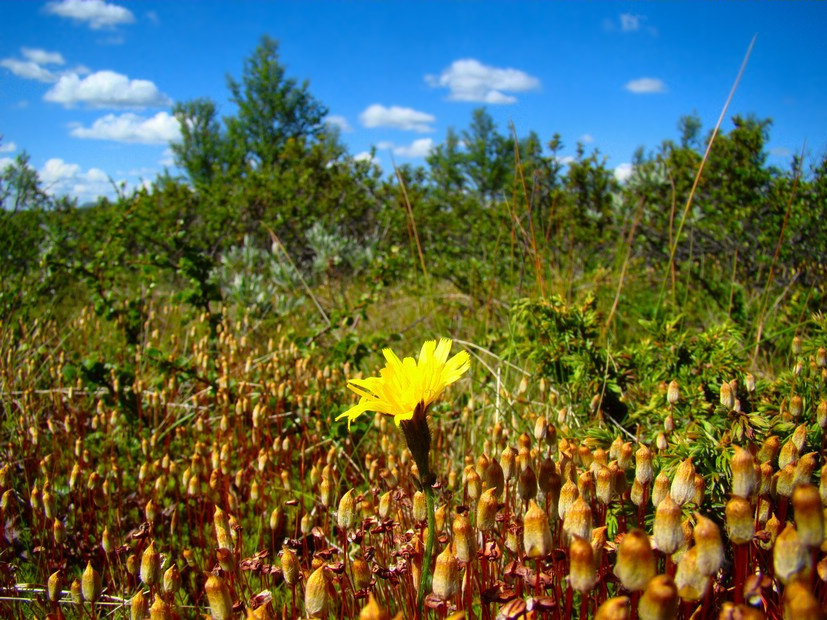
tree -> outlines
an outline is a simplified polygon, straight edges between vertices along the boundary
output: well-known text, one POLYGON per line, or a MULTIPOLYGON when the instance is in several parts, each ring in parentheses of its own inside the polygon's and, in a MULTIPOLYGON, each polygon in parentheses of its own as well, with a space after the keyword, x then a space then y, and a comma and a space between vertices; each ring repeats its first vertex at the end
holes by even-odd
POLYGON ((468 130, 463 132, 463 139, 466 149, 466 173, 479 197, 486 201, 492 201, 506 188, 513 160, 509 143, 497 130, 493 119, 483 107, 473 111, 472 121, 468 130))
POLYGON ((221 127, 217 118, 215 102, 207 98, 199 98, 194 100, 176 103, 173 108, 173 112, 180 125, 181 141, 171 143, 170 147, 175 157, 176 165, 184 169, 195 187, 200 187, 210 184, 218 171, 227 168, 227 145, 221 134, 221 127))
POLYGON ((285 76, 285 67, 280 63, 277 41, 265 35, 252 56, 245 61, 241 83, 231 77, 227 79, 232 101, 238 108, 236 116, 225 119, 229 139, 242 163, 264 168, 272 166, 278 162, 280 153, 289 139, 301 140, 317 137, 323 133, 322 120, 329 110, 309 93, 307 80, 299 85, 296 80, 285 76))

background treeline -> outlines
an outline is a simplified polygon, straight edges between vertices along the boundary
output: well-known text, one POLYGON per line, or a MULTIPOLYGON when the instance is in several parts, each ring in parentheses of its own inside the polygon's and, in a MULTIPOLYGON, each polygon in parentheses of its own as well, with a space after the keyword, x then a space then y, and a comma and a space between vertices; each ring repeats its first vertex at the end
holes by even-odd
POLYGON ((827 154, 813 163, 794 157, 787 171, 768 165, 766 148, 772 121, 751 116, 733 116, 731 131, 718 133, 690 204, 688 198, 711 134, 694 115, 679 119, 677 140, 668 139, 652 150, 635 152, 631 176, 620 184, 599 151, 577 144, 575 158, 564 161, 562 136, 517 135, 518 128, 497 126, 485 108, 474 110, 466 128, 450 129, 422 167, 405 165, 386 173, 348 153, 334 127, 324 122, 328 111, 304 84, 286 75, 274 40, 265 38, 245 63, 240 79, 227 78, 233 114, 220 118, 216 102, 204 98, 176 103, 173 111, 181 124, 182 140, 171 145, 182 176, 160 175, 151 187, 85 206, 47 194, 24 153, 3 172, 0 187, 0 314, 3 318, 68 312, 91 299, 98 313, 117 322, 127 343, 138 343, 153 295, 174 295, 195 313, 206 313, 216 325, 223 314, 240 308, 264 321, 293 313, 293 326, 311 336, 336 332, 336 342, 378 300, 401 288, 455 295, 464 308, 484 318, 486 339, 517 297, 558 295, 568 302, 592 297, 608 319, 602 334, 619 335, 621 326, 680 313, 697 326, 726 316, 748 334, 772 329, 764 324, 782 298, 801 316, 823 306, 825 258, 827 254, 827 154), (312 310, 294 313, 300 304, 312 310))

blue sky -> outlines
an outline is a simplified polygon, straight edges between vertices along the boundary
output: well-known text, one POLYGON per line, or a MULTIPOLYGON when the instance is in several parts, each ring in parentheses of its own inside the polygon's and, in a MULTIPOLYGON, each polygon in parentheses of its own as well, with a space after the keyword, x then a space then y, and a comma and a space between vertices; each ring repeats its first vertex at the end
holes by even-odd
POLYGON ((638 145, 654 150, 664 138, 677 139, 678 117, 696 111, 707 130, 714 126, 752 36, 757 33, 756 45, 729 112, 773 118, 769 162, 784 168, 805 143, 810 160, 827 154, 827 3, 465 2, 168 2, 64 0, 49 2, 5 1, 0 8, 0 166, 25 149, 50 191, 75 195, 82 201, 113 192, 109 178, 133 188, 172 164, 167 144, 178 132, 170 111, 172 102, 210 96, 225 114, 231 113, 225 76, 240 77, 243 60, 251 54, 263 33, 276 38, 289 76, 309 81, 311 92, 328 107, 351 154, 361 157, 375 145, 379 164, 389 170, 391 153, 397 162, 424 164, 427 150, 442 141, 448 128, 465 129, 475 108, 485 105, 504 133, 512 121, 521 136, 534 129, 545 144, 556 131, 564 138, 563 156, 573 154, 578 141, 599 149, 622 174, 638 145))

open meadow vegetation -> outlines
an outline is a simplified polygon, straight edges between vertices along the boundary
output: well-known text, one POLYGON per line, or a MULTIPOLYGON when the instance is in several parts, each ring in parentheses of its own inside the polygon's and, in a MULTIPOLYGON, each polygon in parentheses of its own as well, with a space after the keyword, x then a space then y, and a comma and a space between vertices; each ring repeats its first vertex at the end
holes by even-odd
POLYGON ((521 619, 823 618, 827 601, 827 318, 824 314, 827 247, 827 156, 780 170, 766 164, 770 119, 733 115, 730 129, 705 128, 695 115, 677 119, 677 135, 636 154, 630 178, 620 184, 599 153, 580 145, 572 162, 558 158, 563 138, 497 126, 483 107, 446 136, 421 167, 401 166, 387 172, 348 153, 307 85, 286 75, 275 41, 264 38, 227 88, 235 114, 219 118, 215 102, 202 98, 175 104, 183 140, 171 145, 182 176, 162 175, 151 186, 85 206, 47 194, 24 154, 2 173, 0 225, 0 616, 12 618, 442 618, 521 619))

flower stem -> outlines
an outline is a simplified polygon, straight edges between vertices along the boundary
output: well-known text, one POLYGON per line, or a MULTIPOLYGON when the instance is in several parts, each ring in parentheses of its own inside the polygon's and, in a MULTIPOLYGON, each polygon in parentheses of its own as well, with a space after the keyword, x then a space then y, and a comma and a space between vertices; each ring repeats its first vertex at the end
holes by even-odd
POLYGON ((432 574, 431 567, 431 562, 433 551, 435 532, 435 507, 434 492, 431 485, 425 484, 423 488, 426 498, 427 520, 427 534, 424 554, 420 577, 417 600, 417 618, 424 618, 424 601, 426 592, 431 589, 432 574))

